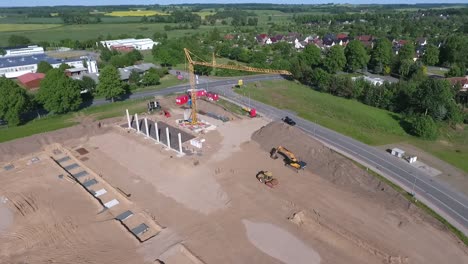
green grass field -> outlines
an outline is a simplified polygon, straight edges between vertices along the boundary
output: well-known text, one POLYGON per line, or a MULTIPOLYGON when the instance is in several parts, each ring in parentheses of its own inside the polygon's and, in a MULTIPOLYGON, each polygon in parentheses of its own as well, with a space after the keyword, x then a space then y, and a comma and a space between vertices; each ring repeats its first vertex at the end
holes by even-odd
POLYGON ((169 14, 153 10, 132 10, 128 11, 114 11, 110 13, 106 13, 105 15, 107 16, 122 17, 139 17, 146 16, 163 15, 167 15, 169 14))
POLYGON ((71 114, 66 114, 68 115, 54 116, 34 120, 24 125, 16 127, 6 128, 0 128, 0 143, 16 139, 25 137, 36 134, 52 131, 71 126, 77 124, 74 122, 71 114))
MULTIPOLYGON (((133 36, 140 34, 146 37, 152 37, 155 32, 164 32, 164 26, 167 25, 174 26, 174 24, 156 23, 150 23, 146 24, 142 23, 122 23, 118 25, 110 23, 106 24, 67 25, 52 28, 42 29, 43 30, 37 29, 33 31, 22 31, 0 32, 0 46, 6 46, 8 41, 8 37, 12 34, 26 36, 34 42, 46 41, 53 42, 57 42, 63 39, 72 38, 78 40, 86 40, 100 36, 106 36, 109 34, 116 36, 122 34, 126 34, 133 36)), ((193 34, 195 30, 189 29, 184 30, 177 30, 167 31, 168 36, 169 38, 180 37, 193 34)), ((209 31, 213 29, 213 26, 201 26, 197 31, 197 33, 201 33, 209 31)), ((229 31, 232 27, 227 25, 225 26, 218 26, 216 27, 222 31, 229 31)), ((111 19, 129 19, 127 18, 114 18, 108 17, 111 19)))
POLYGON ((25 31, 32 31, 50 29, 60 27, 62 26, 58 24, 0 24, 0 32, 6 32, 25 31))
POLYGON ((392 112, 368 106, 356 101, 346 99, 315 91, 308 87, 291 81, 267 81, 256 83, 257 87, 252 83, 243 88, 236 91, 241 94, 250 95, 254 99, 280 108, 294 111, 300 116, 307 119, 368 144, 376 146, 400 142, 407 142, 463 170, 468 173, 468 128, 458 131, 450 129, 440 129, 443 133, 438 141, 425 141, 406 133, 399 122, 400 116, 392 112))
POLYGON ((78 123, 77 119, 75 117, 84 115, 91 116, 96 120, 100 120, 125 115, 125 109, 129 109, 130 113, 140 113, 146 111, 146 99, 140 99, 138 100, 131 100, 87 108, 75 113, 47 117, 39 119, 36 119, 21 126, 6 128, 0 128, 0 143, 41 133, 48 132, 72 126, 78 123))

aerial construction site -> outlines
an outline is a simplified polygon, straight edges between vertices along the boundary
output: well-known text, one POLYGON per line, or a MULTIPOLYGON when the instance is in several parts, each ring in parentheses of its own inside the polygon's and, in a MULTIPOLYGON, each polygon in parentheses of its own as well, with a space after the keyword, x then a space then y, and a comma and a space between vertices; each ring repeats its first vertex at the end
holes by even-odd
POLYGON ((197 121, 206 125, 196 127, 187 118, 188 105, 175 102, 180 95, 152 99, 148 114, 127 113, 123 108, 121 117, 98 122, 90 121, 77 126, 0 144, 0 263, 165 263, 169 264, 204 263, 393 263, 468 263, 468 251, 465 245, 439 222, 415 206, 388 185, 344 157, 329 149, 288 122, 272 121, 258 113, 255 117, 227 111, 214 100, 197 100, 197 121))

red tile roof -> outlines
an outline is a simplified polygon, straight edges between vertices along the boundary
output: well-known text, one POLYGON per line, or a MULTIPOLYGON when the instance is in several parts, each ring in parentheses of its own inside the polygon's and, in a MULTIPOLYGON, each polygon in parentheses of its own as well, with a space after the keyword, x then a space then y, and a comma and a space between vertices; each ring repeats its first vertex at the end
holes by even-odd
POLYGON ((358 40, 368 42, 372 40, 373 39, 372 35, 362 35, 355 38, 358 40))
POLYGON ((27 83, 38 79, 40 80, 45 78, 45 74, 41 73, 27 73, 23 75, 22 75, 17 78, 19 82, 21 82, 23 84, 27 84, 27 83))
POLYGON ((348 37, 348 35, 343 33, 341 33, 336 36, 336 37, 338 40, 343 39, 348 37))

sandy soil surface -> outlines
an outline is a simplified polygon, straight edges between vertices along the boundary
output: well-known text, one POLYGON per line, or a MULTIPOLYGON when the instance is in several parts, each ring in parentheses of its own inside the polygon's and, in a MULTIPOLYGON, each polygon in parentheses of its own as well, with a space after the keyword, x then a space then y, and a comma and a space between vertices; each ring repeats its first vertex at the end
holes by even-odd
MULTIPOLYGON (((139 244, 113 220, 98 212, 99 206, 84 191, 65 179, 59 179, 60 170, 41 155, 41 162, 15 169, 15 173, 0 171, 0 196, 9 198, 8 210, 13 213, 13 224, 5 218, 0 218, 0 225, 8 235, 0 240, 0 263, 46 263, 50 260, 57 263, 152 263, 160 257, 166 257, 167 264, 198 263, 182 254, 170 254, 176 245, 183 245, 197 258, 204 263, 387 263, 395 264, 432 263, 468 263, 468 249, 436 220, 426 215, 385 184, 374 178, 345 158, 326 148, 297 129, 281 123, 266 124, 262 119, 240 119, 219 125, 218 130, 199 136, 205 139, 202 152, 178 158, 175 153, 140 135, 115 126, 98 129, 94 127, 83 128, 81 137, 62 141, 67 149, 85 148, 88 152, 81 161, 110 184, 129 195, 129 200, 165 227, 158 235, 143 243, 139 244), (279 145, 285 146, 309 164, 307 169, 299 172, 285 166, 281 159, 271 160, 268 151, 279 145), (261 170, 270 170, 279 181, 279 185, 272 189, 257 181, 254 175, 261 170), (52 252, 45 248, 58 248, 52 252), (22 204, 18 209, 12 204, 22 204)), ((33 142, 29 138, 15 143, 22 145, 33 142)), ((7 161, 19 154, 9 152, 7 161)), ((35 143, 39 148, 48 141, 35 143)), ((42 135, 49 140, 56 140, 48 135, 42 135)), ((2 144, 0 150, 8 153, 2 144)))
POLYGON ((420 160, 430 166, 442 172, 440 175, 434 177, 434 179, 438 180, 459 192, 461 192, 468 196, 468 174, 461 170, 448 163, 437 158, 427 153, 420 149, 409 144, 402 143, 380 146, 378 147, 384 150, 394 148, 396 147, 405 150, 409 154, 418 156, 418 160, 420 160))
POLYGON ((99 214, 99 207, 82 188, 65 177, 61 178, 57 177, 64 172, 45 155, 39 155, 40 162, 34 164, 18 166, 9 172, 0 171, 0 195, 2 199, 0 219, 2 228, 0 243, 0 263, 71 263, 139 263, 143 263, 142 259, 136 252, 136 244, 131 236, 115 221, 105 213, 99 214), (5 214, 5 205, 9 213, 5 214), (5 217, 10 219, 6 219, 7 223, 5 227, 5 217))

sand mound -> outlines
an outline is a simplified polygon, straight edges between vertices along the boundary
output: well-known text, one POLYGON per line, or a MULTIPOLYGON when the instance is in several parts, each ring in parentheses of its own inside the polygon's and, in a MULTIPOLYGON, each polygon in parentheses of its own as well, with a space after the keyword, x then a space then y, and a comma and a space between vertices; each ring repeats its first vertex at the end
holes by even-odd
POLYGON ((318 141, 312 138, 299 129, 280 122, 272 122, 258 130, 252 135, 252 139, 260 144, 261 148, 269 152, 272 148, 282 145, 294 153, 298 159, 307 162, 306 170, 310 170, 313 173, 335 184, 341 189, 357 193, 370 197, 376 201, 385 205, 387 209, 392 209, 401 208, 426 220, 428 220, 436 226, 442 228, 439 222, 423 213, 392 188, 372 175, 357 166, 351 161, 332 150, 326 147, 318 141))
POLYGON ((310 137, 300 130, 296 128, 280 122, 272 122, 259 130, 253 134, 252 139, 260 144, 264 150, 269 151, 273 148, 281 145, 293 152, 299 159, 307 162, 307 169, 325 178, 338 185, 355 190, 357 186, 359 189, 365 189, 369 191, 374 191, 380 187, 380 181, 373 177, 368 177, 370 176, 346 158, 336 153, 310 137))

